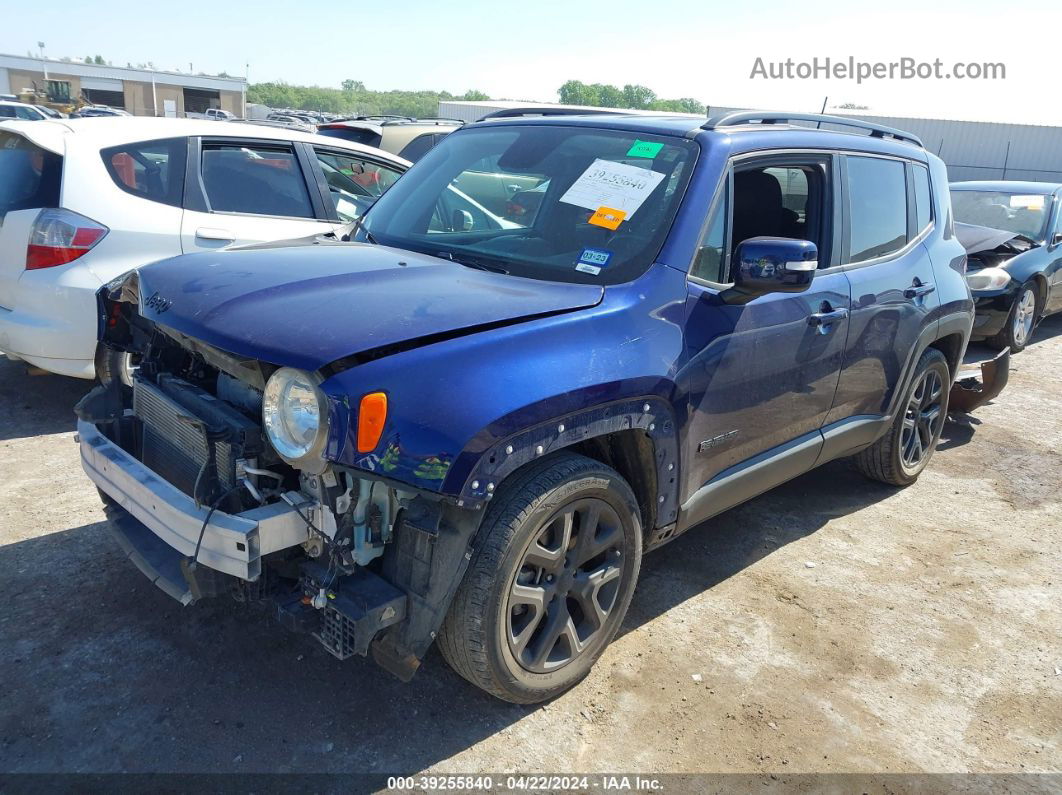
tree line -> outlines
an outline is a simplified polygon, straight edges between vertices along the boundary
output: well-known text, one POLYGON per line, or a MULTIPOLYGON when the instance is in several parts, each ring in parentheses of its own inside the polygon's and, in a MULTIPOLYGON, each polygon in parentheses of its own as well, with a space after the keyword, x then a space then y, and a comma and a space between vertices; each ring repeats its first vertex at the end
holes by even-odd
POLYGON ((488 100, 488 94, 472 89, 459 96, 446 91, 405 91, 401 90, 379 91, 367 89, 361 81, 344 80, 340 89, 315 86, 301 86, 278 82, 255 83, 248 87, 247 102, 265 104, 270 107, 309 110, 348 115, 374 115, 389 114, 416 117, 431 117, 439 115, 439 100, 488 100))
MULTIPOLYGON (((283 82, 254 83, 248 87, 247 101, 277 108, 286 108, 352 115, 370 115, 389 114, 417 117, 437 116, 439 101, 482 101, 492 99, 486 93, 473 89, 458 96, 446 91, 405 91, 401 90, 377 91, 369 89, 360 80, 343 80, 341 88, 293 85, 283 82)), ((705 114, 706 105, 695 98, 661 99, 649 87, 629 84, 619 87, 602 83, 586 84, 576 80, 568 80, 558 91, 561 104, 705 114)))
POLYGON ((645 86, 633 84, 626 84, 621 88, 613 85, 600 83, 586 84, 577 80, 569 80, 561 86, 558 92, 561 104, 616 108, 649 110, 701 114, 706 112, 706 104, 694 98, 666 99, 659 98, 653 90, 645 86))

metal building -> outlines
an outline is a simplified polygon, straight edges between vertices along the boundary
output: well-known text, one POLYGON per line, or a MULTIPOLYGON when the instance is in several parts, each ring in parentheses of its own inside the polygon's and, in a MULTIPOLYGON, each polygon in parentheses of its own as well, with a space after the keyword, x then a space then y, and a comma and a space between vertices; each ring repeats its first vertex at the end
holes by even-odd
POLYGON ((41 91, 50 102, 65 104, 79 101, 121 108, 134 115, 184 117, 189 114, 202 114, 209 108, 219 108, 243 117, 247 85, 244 78, 220 77, 131 68, 0 54, 0 95, 17 95, 27 90, 41 91))
MULTIPOLYGON (((875 116, 845 113, 854 117, 912 132, 920 137, 927 148, 940 156, 946 162, 951 180, 1000 179, 1062 182, 1062 127, 1043 126, 994 122, 875 116)), ((532 105, 546 107, 554 104, 506 101, 464 102, 460 101, 440 102, 440 115, 472 122, 491 111, 532 105)), ((709 106, 709 115, 740 109, 709 106)))

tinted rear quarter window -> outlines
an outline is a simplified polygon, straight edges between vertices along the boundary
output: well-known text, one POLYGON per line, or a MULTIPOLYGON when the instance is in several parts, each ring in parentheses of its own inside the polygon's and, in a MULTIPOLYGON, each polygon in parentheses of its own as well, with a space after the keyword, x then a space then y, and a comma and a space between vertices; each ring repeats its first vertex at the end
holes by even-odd
POLYGON ((436 143, 434 134, 430 133, 425 133, 414 139, 403 148, 398 155, 412 162, 415 162, 426 154, 436 143))
POLYGON ((300 165, 290 147, 229 144, 204 144, 202 155, 202 174, 208 200, 213 211, 232 212, 289 217, 312 218, 314 213, 300 165))
POLYGON ((849 262, 860 262, 885 256, 903 248, 907 241, 907 202, 905 168, 904 162, 880 158, 849 156, 847 161, 848 169, 848 191, 850 227, 849 262))
POLYGON ((115 185, 126 192, 144 199, 174 206, 182 205, 187 145, 186 139, 180 138, 137 143, 105 149, 101 153, 105 166, 115 185))
POLYGON ((20 135, 0 131, 0 220, 9 212, 18 210, 59 207, 63 158, 34 145, 20 135))
POLYGON ((914 182, 916 209, 916 234, 919 234, 928 227, 932 219, 931 197, 929 173, 927 168, 916 164, 913 169, 914 173, 914 182))

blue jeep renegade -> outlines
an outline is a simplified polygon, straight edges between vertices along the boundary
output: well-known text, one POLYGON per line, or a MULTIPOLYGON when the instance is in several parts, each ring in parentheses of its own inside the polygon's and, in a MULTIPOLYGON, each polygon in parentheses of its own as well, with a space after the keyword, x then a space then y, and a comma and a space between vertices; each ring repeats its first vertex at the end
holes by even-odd
MULTIPOLYGON (((528 703, 550 698, 581 680, 614 636, 632 599, 642 554, 721 512, 829 460, 847 456, 870 478, 903 487, 914 482, 933 454, 974 317, 963 248, 953 235, 946 167, 911 135, 846 119, 746 113, 711 119, 610 115, 491 118, 449 134, 349 229, 305 243, 187 256, 143 267, 100 291, 101 339, 131 363, 113 382, 96 388, 78 407, 81 455, 126 555, 161 588, 185 604, 222 593, 271 601, 282 624, 310 632, 338 658, 367 653, 400 677, 410 678, 433 640, 460 675, 502 699, 528 703)), ((326 201, 328 185, 307 186, 326 201)))

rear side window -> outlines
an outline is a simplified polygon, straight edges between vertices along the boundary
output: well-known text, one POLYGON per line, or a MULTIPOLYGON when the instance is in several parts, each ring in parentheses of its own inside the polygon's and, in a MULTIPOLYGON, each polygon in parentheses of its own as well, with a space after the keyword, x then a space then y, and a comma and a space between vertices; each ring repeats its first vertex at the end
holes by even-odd
POLYGON ((913 166, 916 214, 916 235, 925 230, 929 225, 932 219, 931 197, 929 173, 927 168, 917 164, 913 166))
POLYGON ((291 147, 230 144, 204 144, 202 154, 202 178, 211 210, 286 217, 313 218, 314 212, 301 168, 291 147))
POLYGON ((415 138, 402 149, 398 155, 412 162, 417 161, 433 148, 436 142, 436 136, 430 133, 426 133, 415 138))
POLYGON ((44 118, 44 114, 31 107, 22 105, 0 105, 0 117, 5 118, 15 118, 23 120, 36 121, 44 118))
POLYGON ((179 138, 136 143, 102 150, 101 155, 108 173, 116 185, 125 192, 148 200, 179 207, 182 203, 187 146, 187 139, 179 138))
POLYGON ((902 249, 907 243, 907 200, 905 167, 902 161, 877 158, 848 156, 848 190, 850 229, 849 262, 855 263, 882 257, 902 249))
POLYGON ((20 135, 0 131, 0 220, 10 211, 30 209, 59 207, 63 158, 34 145, 20 135))

